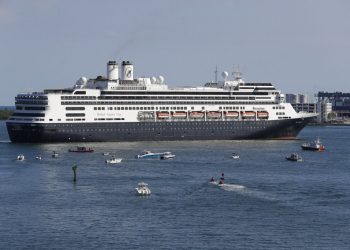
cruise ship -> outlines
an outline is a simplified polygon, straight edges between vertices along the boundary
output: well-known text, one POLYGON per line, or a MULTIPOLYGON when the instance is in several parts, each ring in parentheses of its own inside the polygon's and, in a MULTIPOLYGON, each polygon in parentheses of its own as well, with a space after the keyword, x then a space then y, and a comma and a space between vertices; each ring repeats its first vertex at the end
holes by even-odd
POLYGON ((16 96, 15 100, 16 110, 6 122, 9 137, 12 142, 31 143, 66 142, 90 142, 188 140, 224 140, 247 139, 293 139, 316 114, 304 113, 297 113, 289 103, 285 103, 285 96, 270 83, 245 82, 240 72, 234 72, 230 78, 226 70, 222 74, 222 81, 209 82, 199 87, 192 87, 172 88, 167 85, 163 76, 154 77, 140 77, 134 78, 134 65, 129 61, 123 61, 120 66, 116 61, 108 61, 107 66, 107 75, 89 79, 82 77, 72 87, 57 89, 47 89, 41 92, 23 93, 16 96))

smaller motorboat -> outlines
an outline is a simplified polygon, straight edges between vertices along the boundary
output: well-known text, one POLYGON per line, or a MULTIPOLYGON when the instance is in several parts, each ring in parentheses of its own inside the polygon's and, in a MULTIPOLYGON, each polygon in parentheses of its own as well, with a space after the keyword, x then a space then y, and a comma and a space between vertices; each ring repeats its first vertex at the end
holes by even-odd
POLYGON ((111 154, 108 152, 103 152, 102 155, 105 156, 109 156, 111 154))
POLYGON ((23 154, 19 154, 17 157, 17 161, 24 161, 25 160, 25 156, 23 154))
POLYGON ((116 164, 121 162, 122 160, 122 158, 117 158, 114 156, 112 156, 112 158, 106 160, 106 163, 109 164, 116 164))
POLYGON ((315 141, 311 142, 307 142, 302 144, 301 147, 304 150, 317 151, 321 151, 319 152, 325 151, 325 147, 324 146, 321 142, 319 138, 318 137, 315 141))
POLYGON ((300 161, 298 162, 302 161, 302 157, 296 153, 292 153, 291 155, 286 157, 286 160, 293 161, 300 161))
POLYGON ((147 183, 141 182, 142 183, 138 183, 138 187, 134 189, 136 189, 136 194, 140 196, 149 196, 151 194, 151 190, 149 188, 147 183))
POLYGON ((51 154, 52 158, 58 158, 59 154, 57 152, 53 151, 52 156, 51 154))
POLYGON ((94 149, 90 147, 89 148, 82 146, 78 146, 75 148, 67 150, 70 152, 83 153, 90 153, 94 152, 94 149))
POLYGON ((232 158, 235 159, 239 159, 239 155, 235 154, 237 153, 232 153, 232 158))
POLYGON ((161 161, 162 160, 167 160, 172 159, 176 156, 170 152, 165 152, 164 154, 160 156, 161 161))
POLYGON ((39 155, 34 158, 37 160, 42 160, 42 156, 40 155, 39 155))

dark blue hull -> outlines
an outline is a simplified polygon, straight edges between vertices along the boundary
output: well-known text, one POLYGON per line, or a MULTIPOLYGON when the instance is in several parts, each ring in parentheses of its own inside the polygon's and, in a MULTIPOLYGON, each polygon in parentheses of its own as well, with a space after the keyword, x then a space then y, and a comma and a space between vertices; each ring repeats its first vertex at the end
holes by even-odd
POLYGON ((312 118, 296 119, 265 121, 213 121, 169 122, 151 122, 123 123, 119 122, 113 123, 68 123, 64 124, 58 123, 34 123, 30 124, 26 123, 7 122, 7 128, 11 142, 32 143, 63 142, 103 142, 126 141, 161 141, 184 140, 224 140, 247 139, 290 139, 295 138, 300 131, 312 118))

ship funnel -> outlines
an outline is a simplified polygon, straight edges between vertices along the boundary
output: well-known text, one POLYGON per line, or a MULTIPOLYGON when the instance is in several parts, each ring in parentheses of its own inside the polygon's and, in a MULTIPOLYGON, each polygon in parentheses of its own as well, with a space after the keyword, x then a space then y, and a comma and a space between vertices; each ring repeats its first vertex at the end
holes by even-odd
POLYGON ((122 70, 123 76, 123 80, 131 80, 135 79, 133 77, 133 64, 129 61, 123 61, 122 64, 122 70))
POLYGON ((117 65, 116 61, 109 61, 107 64, 107 78, 110 80, 116 80, 119 78, 118 67, 118 63, 117 65))

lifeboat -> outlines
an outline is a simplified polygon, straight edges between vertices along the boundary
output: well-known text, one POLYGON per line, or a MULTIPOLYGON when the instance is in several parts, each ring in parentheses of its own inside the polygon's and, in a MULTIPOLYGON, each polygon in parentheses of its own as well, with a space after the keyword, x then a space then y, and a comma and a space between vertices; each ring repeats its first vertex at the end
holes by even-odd
POLYGON ((210 118, 220 118, 221 116, 221 112, 217 111, 208 111, 207 113, 207 117, 210 118))
POLYGON ((170 114, 167 112, 157 112, 157 117, 160 119, 164 119, 169 118, 170 114))
POLYGON ((239 116, 239 112, 235 111, 226 111, 225 114, 226 117, 229 118, 238 118, 239 116))
POLYGON ((203 118, 204 117, 204 113, 200 111, 194 111, 190 113, 190 117, 193 118, 203 118))
POLYGON ((253 111, 246 111, 242 113, 242 117, 245 118, 254 118, 255 116, 255 112, 253 111))
POLYGON ((257 113, 257 117, 260 118, 268 118, 269 114, 267 111, 258 111, 257 113))
POLYGON ((172 115, 172 117, 177 118, 186 118, 187 117, 187 113, 185 112, 173 112, 172 115))

